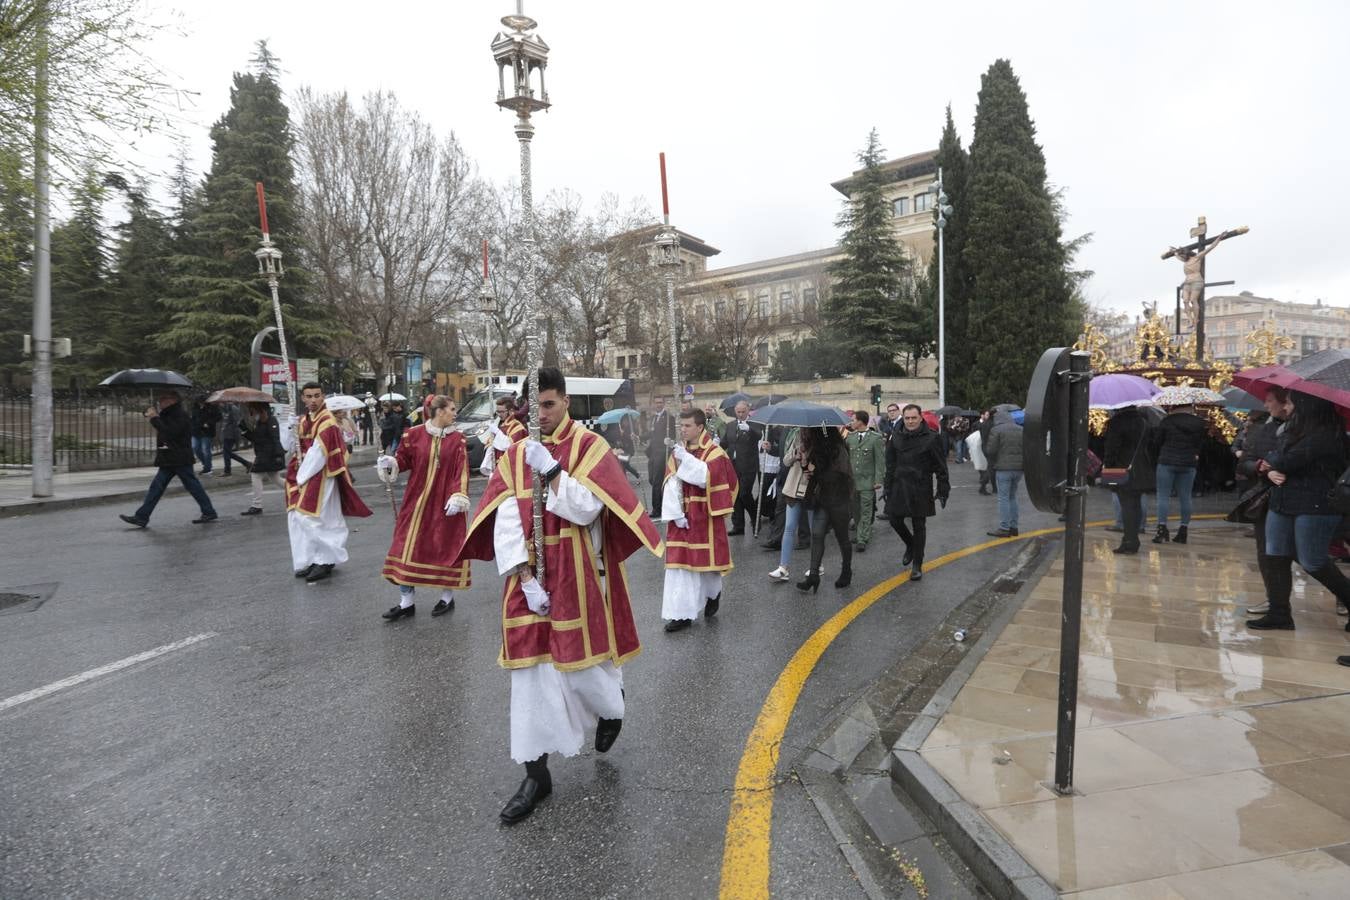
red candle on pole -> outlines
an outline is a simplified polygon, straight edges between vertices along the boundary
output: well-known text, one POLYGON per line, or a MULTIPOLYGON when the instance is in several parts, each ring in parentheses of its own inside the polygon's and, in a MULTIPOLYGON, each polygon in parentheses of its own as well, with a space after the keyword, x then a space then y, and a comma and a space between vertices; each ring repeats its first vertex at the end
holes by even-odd
POLYGON ((665 152, 660 152, 659 157, 660 163, 661 185, 662 193, 663 215, 668 224, 669 212, 669 208, 665 159, 665 152))
POLYGON ((483 238, 482 246, 483 279, 487 280, 489 276, 488 249, 488 240, 483 238))
POLYGON ((264 193, 264 185, 260 182, 255 182, 256 191, 261 223, 261 230, 264 236, 268 236, 269 232, 264 193))

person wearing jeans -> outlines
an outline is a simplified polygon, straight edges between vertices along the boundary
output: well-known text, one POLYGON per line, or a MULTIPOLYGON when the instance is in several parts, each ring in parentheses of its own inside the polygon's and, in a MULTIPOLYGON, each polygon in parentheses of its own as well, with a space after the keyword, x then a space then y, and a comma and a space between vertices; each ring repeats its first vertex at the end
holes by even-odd
POLYGON ((998 500, 999 530, 1002 534, 996 534, 992 536, 1016 536, 1019 532, 1019 512, 1017 493, 1024 472, 999 469, 995 471, 996 488, 998 500))
POLYGON ((249 461, 238 455, 234 450, 241 438, 240 421, 240 415, 238 407, 232 403, 221 404, 221 429, 220 433, 222 448, 223 475, 228 476, 232 475, 231 466, 232 462, 238 462, 248 472, 250 465, 249 461))
POLYGON ((148 489, 143 502, 133 515, 119 515, 124 522, 144 529, 171 479, 177 477, 199 505, 201 516, 192 523, 201 524, 216 521, 217 515, 207 494, 194 472, 191 443, 192 425, 189 416, 182 410, 177 393, 167 389, 159 394, 156 405, 145 411, 145 415, 157 433, 157 447, 154 461, 158 470, 148 489))
POLYGON ((1014 421, 1009 411, 995 413, 984 452, 995 475, 995 486, 998 499, 999 525, 996 531, 987 532, 990 536, 999 537, 1017 536, 1019 532, 1017 490, 1023 476, 1023 455, 1022 448, 1023 428, 1014 421))
POLYGON ((1152 542, 1160 544, 1174 540, 1178 543, 1186 543, 1192 508, 1192 494, 1200 452, 1208 430, 1206 422, 1194 413, 1194 406, 1187 405, 1172 409, 1150 435, 1152 455, 1156 462, 1157 530, 1152 542), (1175 489, 1180 502, 1180 524, 1174 537, 1169 534, 1168 523, 1171 495, 1175 489))

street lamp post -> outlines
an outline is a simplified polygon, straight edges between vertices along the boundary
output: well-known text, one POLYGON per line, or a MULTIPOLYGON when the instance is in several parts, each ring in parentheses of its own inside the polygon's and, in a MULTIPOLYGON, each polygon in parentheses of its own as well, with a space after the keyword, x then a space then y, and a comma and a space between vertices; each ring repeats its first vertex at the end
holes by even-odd
POLYGON ((948 198, 943 189, 942 171, 939 166, 937 179, 934 183, 932 189, 937 195, 936 215, 936 226, 938 234, 938 354, 939 361, 938 398, 938 408, 946 407, 945 388, 945 280, 944 235, 947 218, 953 211, 953 207, 948 204, 948 198))
MULTIPOLYGON (((534 218, 532 203, 531 162, 530 143, 534 130, 530 120, 532 112, 547 110, 550 105, 544 81, 544 71, 547 65, 548 45, 533 33, 538 23, 523 14, 523 0, 517 0, 515 14, 502 17, 501 21, 510 33, 498 33, 491 46, 499 77, 498 106, 516 112, 515 132, 519 142, 522 205, 521 240, 525 257, 524 290, 526 305, 526 334, 531 364, 527 385, 529 396, 529 433, 531 439, 539 441, 538 370, 545 355, 540 333, 536 277, 534 218), (508 68, 513 72, 512 91, 508 96, 505 72, 508 68), (536 70, 539 75, 539 97, 534 92, 533 77, 536 70)), ((544 557, 545 541, 543 518, 546 487, 536 478, 533 502, 533 540, 535 552, 535 575, 542 582, 544 578, 544 557)))

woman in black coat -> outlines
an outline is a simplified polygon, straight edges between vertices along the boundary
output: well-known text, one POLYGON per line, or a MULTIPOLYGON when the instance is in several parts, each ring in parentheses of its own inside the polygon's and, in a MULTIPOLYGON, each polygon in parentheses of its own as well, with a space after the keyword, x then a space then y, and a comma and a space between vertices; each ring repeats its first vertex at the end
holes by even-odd
POLYGON ((249 468, 252 484, 251 505, 240 515, 253 516, 262 515, 262 496, 265 483, 270 481, 284 493, 285 484, 281 473, 286 465, 286 455, 281 442, 279 423, 267 403, 249 403, 248 414, 240 424, 241 430, 251 443, 254 451, 254 459, 249 468))
POLYGON ((1350 583, 1329 556, 1329 545, 1340 529, 1342 515, 1331 507, 1331 491, 1347 464, 1345 425, 1335 407, 1329 401, 1291 390, 1293 413, 1279 433, 1275 450, 1258 464, 1258 471, 1273 485, 1266 520, 1266 551, 1264 575, 1268 591, 1269 611, 1260 618, 1247 620, 1247 628, 1262 630, 1293 630, 1295 626, 1290 605, 1293 560, 1336 597, 1338 605, 1350 605, 1350 583))
POLYGON ((907 546, 901 565, 911 565, 911 580, 921 580, 926 540, 926 518, 936 515, 935 499, 945 505, 950 493, 950 485, 945 456, 942 451, 938 435, 927 428, 919 406, 910 404, 902 412, 901 426, 893 430, 886 446, 886 514, 892 527, 907 546), (912 523, 912 528, 906 525, 906 518, 912 523))
POLYGON ((808 455, 808 465, 811 476, 803 502, 811 523, 811 565, 803 581, 797 583, 797 589, 816 591, 819 585, 826 535, 832 529, 840 548, 842 560, 841 573, 834 586, 838 588, 847 587, 851 582, 852 546, 848 538, 854 486, 850 457, 840 430, 835 427, 812 429, 808 455))
POLYGON ((1103 468, 1125 468, 1129 470, 1125 481, 1115 488, 1119 500, 1124 534, 1120 545, 1112 551, 1117 554, 1134 554, 1138 552, 1143 510, 1143 497, 1156 489, 1155 466, 1151 456, 1151 429, 1145 413, 1137 407, 1126 407, 1115 413, 1109 421, 1105 437, 1103 468))

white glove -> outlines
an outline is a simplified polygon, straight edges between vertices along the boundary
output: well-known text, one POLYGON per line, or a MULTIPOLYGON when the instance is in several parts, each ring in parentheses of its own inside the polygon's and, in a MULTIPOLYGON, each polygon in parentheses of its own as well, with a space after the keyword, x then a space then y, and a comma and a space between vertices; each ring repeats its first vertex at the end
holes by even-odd
POLYGON ((527 605, 532 612, 540 616, 547 616, 550 608, 549 593, 543 588, 538 579, 533 578, 528 581, 522 580, 521 586, 526 598, 527 605))
POLYGON ((290 430, 295 430, 298 425, 298 419, 294 412, 288 414, 284 427, 290 430))
POLYGON ((398 472, 397 460, 394 457, 386 455, 380 455, 377 459, 376 465, 377 473, 380 479, 385 482, 390 483, 396 481, 398 472))
POLYGON ((749 431, 750 429, 748 423, 738 421, 738 431, 749 431))
POLYGON ((759 444, 759 449, 763 451, 767 451, 771 449, 771 445, 769 441, 765 440, 761 440, 759 444))
POLYGON ((486 476, 490 477, 495 469, 496 462, 494 453, 491 449, 487 449, 484 454, 482 462, 479 468, 480 473, 486 476))
POLYGON ((468 509, 470 504, 467 495, 457 493, 452 495, 446 502, 444 506, 444 513, 449 516, 465 513, 468 509))
POLYGON ((774 478, 770 483, 768 488, 767 495, 771 497, 776 497, 778 490, 778 479, 774 478))
POLYGON ((525 456, 527 464, 537 473, 542 474, 550 472, 558 463, 541 443, 532 439, 526 439, 525 444, 525 456))
POLYGON ((672 521, 676 528, 683 529, 687 529, 689 525, 687 518, 682 516, 672 521))
POLYGON ((676 444, 673 449, 672 453, 677 463, 681 463, 690 457, 691 455, 683 444, 676 444))
POLYGON ((509 449, 512 443, 511 438, 504 432, 497 430, 492 442, 492 449, 498 452, 504 452, 509 449))
POLYGON ((478 434, 478 439, 483 446, 490 446, 498 430, 497 426, 494 422, 484 431, 478 434))

